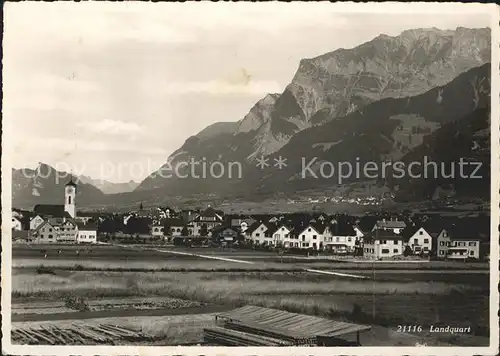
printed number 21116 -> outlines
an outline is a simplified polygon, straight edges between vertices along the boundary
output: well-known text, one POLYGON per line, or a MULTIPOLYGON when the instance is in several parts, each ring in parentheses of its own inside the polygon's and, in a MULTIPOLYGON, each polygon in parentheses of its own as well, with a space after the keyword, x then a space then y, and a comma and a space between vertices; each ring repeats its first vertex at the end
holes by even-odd
POLYGON ((398 325, 397 330, 397 332, 422 332, 423 329, 422 326, 418 325, 398 325))

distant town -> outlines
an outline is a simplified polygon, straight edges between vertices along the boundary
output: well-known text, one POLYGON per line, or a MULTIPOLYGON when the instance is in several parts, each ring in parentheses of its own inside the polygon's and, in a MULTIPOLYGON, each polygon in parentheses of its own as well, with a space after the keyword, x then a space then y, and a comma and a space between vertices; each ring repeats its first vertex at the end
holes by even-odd
POLYGON ((176 209, 169 207, 145 208, 141 202, 136 210, 123 213, 77 212, 76 192, 79 186, 71 179, 64 187, 64 204, 56 205, 38 204, 30 211, 13 208, 12 216, 12 237, 14 243, 37 244, 103 244, 112 242, 123 244, 155 244, 200 247, 242 248, 273 251, 280 254, 327 255, 373 260, 424 259, 484 260, 489 258, 489 216, 482 214, 466 217, 444 216, 406 211, 395 214, 386 212, 368 213, 362 216, 352 216, 346 213, 329 215, 323 212, 282 213, 268 214, 229 214, 210 206, 198 209, 176 209))

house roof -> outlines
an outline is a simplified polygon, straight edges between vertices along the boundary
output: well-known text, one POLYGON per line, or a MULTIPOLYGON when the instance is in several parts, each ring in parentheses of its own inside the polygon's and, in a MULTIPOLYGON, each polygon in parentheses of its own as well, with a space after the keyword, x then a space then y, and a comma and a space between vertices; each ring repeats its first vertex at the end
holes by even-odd
POLYGON ((233 227, 225 225, 215 226, 211 231, 213 235, 214 234, 221 233, 227 230, 228 231, 232 231, 232 232, 237 234, 238 232, 238 230, 233 227))
POLYGON ((398 220, 378 220, 376 223, 376 227, 382 229, 387 228, 391 229, 396 228, 404 229, 406 227, 406 223, 404 221, 398 220))
POLYGON ((491 237, 487 234, 479 232, 478 231, 477 227, 471 224, 464 222, 460 222, 450 226, 447 230, 451 238, 451 239, 462 240, 474 240, 489 241, 491 237))
POLYGON ((365 243, 375 240, 403 240, 404 238, 403 236, 399 234, 395 234, 395 233, 389 230, 380 230, 378 229, 372 232, 371 232, 364 236, 364 239, 365 243))
POLYGON ((269 229, 268 225, 261 221, 257 221, 255 222, 249 226, 246 232, 251 234, 252 233, 258 228, 262 225, 263 225, 267 228, 265 229, 269 229))
POLYGON ((353 225, 352 225, 348 223, 345 222, 341 223, 333 224, 329 225, 330 232, 334 235, 339 236, 355 236, 356 234, 353 225))
POLYGON ((166 218, 161 220, 161 224, 163 225, 176 226, 182 226, 184 225, 184 221, 182 219, 178 218, 166 218))
POLYGON ((24 239, 29 237, 29 231, 27 230, 12 230, 12 239, 19 239, 24 238, 24 239))
POLYGON ((33 209, 36 215, 46 216, 57 217, 71 217, 68 212, 66 212, 63 205, 40 204, 38 204, 33 207, 35 208, 33 209))
POLYGON ((401 235, 407 240, 411 238, 422 226, 420 225, 409 225, 402 231, 401 235))
POLYGON ((64 222, 64 219, 59 217, 56 217, 52 218, 48 218, 47 221, 54 227, 60 225, 64 222))
POLYGON ((84 231, 97 231, 97 225, 93 223, 90 223, 90 222, 86 224, 82 222, 76 222, 77 225, 79 230, 84 231))
POLYGON ((322 234, 324 231, 326 227, 326 225, 318 224, 310 223, 312 224, 307 224, 301 227, 297 227, 295 230, 297 234, 299 234, 303 232, 307 229, 309 228, 313 228, 320 234, 322 234))
POLYGON ((73 183, 73 178, 72 176, 70 180, 68 183, 67 182, 65 186, 70 186, 77 187, 77 185, 74 181, 73 183))
POLYGON ((52 225, 49 221, 45 220, 44 220, 40 225, 39 224, 35 230, 35 232, 37 232, 43 227, 49 225, 47 226, 54 227, 54 225, 52 225))
POLYGON ((360 230, 364 233, 370 232, 373 228, 376 223, 377 223, 378 217, 374 216, 366 215, 357 220, 356 224, 360 230))
POLYGON ((270 236, 271 236, 278 230, 278 226, 275 224, 267 224, 268 230, 266 230, 266 234, 270 236))

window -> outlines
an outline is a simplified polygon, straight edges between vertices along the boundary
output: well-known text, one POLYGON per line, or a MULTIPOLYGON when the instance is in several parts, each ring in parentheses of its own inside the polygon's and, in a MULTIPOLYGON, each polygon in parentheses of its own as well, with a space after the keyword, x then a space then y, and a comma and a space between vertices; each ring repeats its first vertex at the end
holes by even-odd
POLYGON ((317 237, 317 235, 313 235, 313 239, 316 239, 317 237))
POLYGON ((49 232, 52 232, 54 230, 51 228, 49 228, 49 232))
POLYGON ((384 254, 385 254, 389 253, 389 249, 382 249, 381 253, 384 254))
POLYGON ((286 229, 283 227, 280 229, 283 231, 286 229))
POLYGON ((419 231, 419 235, 423 235, 423 231, 419 231))
POLYGON ((418 240, 416 237, 413 241, 414 246, 415 245, 418 245, 418 240))
POLYGON ((302 235, 302 241, 305 241, 305 235, 302 235))
POLYGON ((476 242, 469 242, 469 246, 476 246, 476 242))
POLYGON ((347 242, 349 242, 353 241, 352 240, 351 236, 350 238, 349 236, 347 240, 349 241, 347 242))
POLYGON ((429 243, 429 239, 425 238, 427 239, 424 239, 424 243, 428 244, 429 243))
POLYGON ((385 240, 380 240, 380 244, 385 244, 388 242, 385 240))
POLYGON ((52 239, 53 237, 52 233, 51 235, 50 233, 48 236, 49 239, 52 239))
POLYGON ((470 256, 474 256, 474 251, 470 251, 469 255, 470 253, 470 256))
POLYGON ((440 246, 444 246, 445 245, 444 241, 440 241, 440 246))
POLYGON ((336 237, 336 242, 339 242, 340 240, 340 238, 338 237, 336 237))
POLYGON ((393 252, 393 253, 397 253, 400 251, 398 249, 394 249, 393 252))
POLYGON ((71 196, 69 196, 68 199, 68 204, 71 204, 71 196))
POLYGON ((312 231, 311 230, 311 228, 308 228, 308 232, 312 231))
POLYGON ((424 251, 428 251, 429 250, 427 246, 423 248, 424 251))
POLYGON ((466 246, 466 243, 464 242, 460 242, 459 241, 458 246, 466 246))
POLYGON ((439 255, 444 255, 444 251, 442 250, 441 249, 439 253, 441 254, 439 255))
POLYGON ((260 236, 260 233, 256 233, 255 236, 258 237, 260 236))

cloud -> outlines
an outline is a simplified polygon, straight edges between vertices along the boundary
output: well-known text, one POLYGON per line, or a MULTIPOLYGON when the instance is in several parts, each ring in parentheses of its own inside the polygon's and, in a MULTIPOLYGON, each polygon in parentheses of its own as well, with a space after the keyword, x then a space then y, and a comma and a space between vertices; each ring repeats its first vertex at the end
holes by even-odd
POLYGON ((169 95, 179 95, 193 93, 204 93, 214 95, 240 94, 257 95, 263 95, 263 94, 280 92, 284 89, 282 87, 277 81, 271 80, 254 80, 250 74, 244 69, 242 69, 224 79, 203 81, 185 81, 169 82, 162 88, 162 92, 169 95))
POLYGON ((135 134, 140 134, 144 133, 144 127, 141 126, 135 123, 116 120, 105 119, 101 121, 90 121, 80 122, 76 123, 76 126, 80 127, 92 132, 97 133, 108 134, 112 135, 135 134))
POLYGON ((64 152, 60 155, 69 155, 79 153, 80 151, 95 152, 130 152, 155 155, 168 154, 163 148, 156 146, 147 144, 147 142, 142 142, 141 145, 132 145, 126 140, 104 140, 100 139, 92 140, 77 138, 59 138, 55 137, 49 138, 25 137, 23 140, 22 149, 28 151, 36 150, 40 151, 43 150, 47 151, 64 152))

